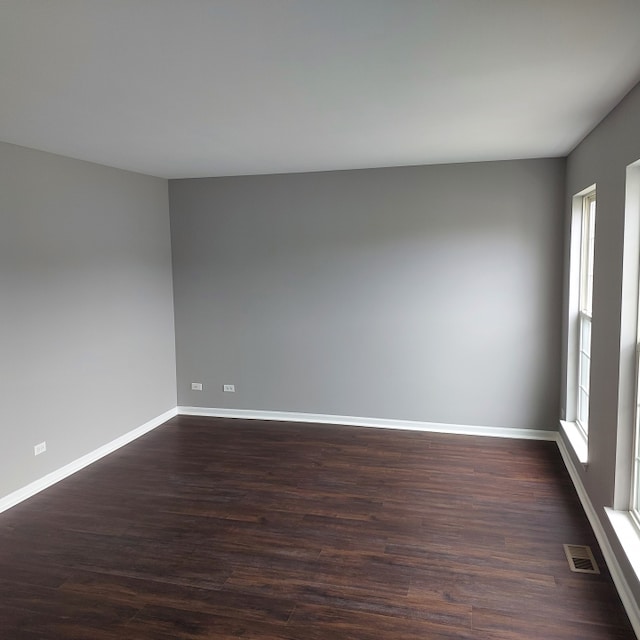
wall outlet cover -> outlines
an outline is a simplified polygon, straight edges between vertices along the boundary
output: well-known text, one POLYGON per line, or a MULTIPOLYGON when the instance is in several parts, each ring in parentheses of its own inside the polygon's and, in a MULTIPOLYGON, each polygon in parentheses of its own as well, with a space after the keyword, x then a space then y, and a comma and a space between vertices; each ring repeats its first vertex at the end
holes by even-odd
POLYGON ((37 456, 45 452, 46 450, 46 441, 38 444, 34 446, 34 455, 37 456))
POLYGON ((224 384, 223 387, 223 391, 226 392, 235 392, 235 385, 233 384, 224 384))
POLYGON ((203 387, 202 383, 191 382, 191 389, 193 390, 202 391, 203 387))

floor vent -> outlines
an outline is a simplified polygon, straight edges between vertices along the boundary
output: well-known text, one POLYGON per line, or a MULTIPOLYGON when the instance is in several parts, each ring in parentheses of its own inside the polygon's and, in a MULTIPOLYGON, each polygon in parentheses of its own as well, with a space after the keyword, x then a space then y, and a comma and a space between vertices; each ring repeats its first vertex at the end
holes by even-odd
POLYGON ((599 574, 600 572, 590 547, 589 546, 565 544, 563 546, 571 571, 580 573, 599 574))

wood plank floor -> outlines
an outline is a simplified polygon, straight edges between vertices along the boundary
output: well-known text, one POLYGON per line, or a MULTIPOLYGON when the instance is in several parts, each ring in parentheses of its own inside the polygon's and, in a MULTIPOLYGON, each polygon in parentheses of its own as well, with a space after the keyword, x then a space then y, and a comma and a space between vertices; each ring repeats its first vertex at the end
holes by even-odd
POLYGON ((490 640, 550 639, 631 640, 635 637, 554 443, 356 428, 184 417, 175 418, 155 431, 0 516, 0 637, 7 640, 160 640, 226 638, 325 640, 485 639, 490 640), (591 544, 603 574, 599 576, 570 573, 561 544, 591 544))

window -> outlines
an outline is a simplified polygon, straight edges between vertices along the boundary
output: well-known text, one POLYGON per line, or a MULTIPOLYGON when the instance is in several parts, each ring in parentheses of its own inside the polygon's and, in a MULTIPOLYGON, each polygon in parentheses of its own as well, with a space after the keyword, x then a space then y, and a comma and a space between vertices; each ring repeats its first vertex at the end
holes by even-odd
POLYGON ((635 311, 636 328, 635 335, 635 377, 634 382, 635 404, 632 456, 632 474, 630 492, 630 509, 632 518, 636 526, 636 531, 640 536, 640 160, 627 167, 627 178, 625 208, 625 232, 630 234, 633 238, 625 239, 625 253, 629 245, 630 266, 635 267, 635 271, 629 273, 629 281, 633 278, 635 287, 625 290, 623 281, 623 305, 626 299, 633 302, 633 309, 628 309, 629 316, 635 311))
POLYGON ((591 340, 592 318, 593 283, 596 195, 594 190, 582 197, 582 204, 579 275, 580 280, 578 322, 578 330, 579 344, 578 355, 576 423, 586 437, 588 433, 589 415, 589 392, 591 361, 591 340))
MULTIPOLYGON (((640 443, 639 424, 640 420, 639 415, 640 402, 636 394, 636 419, 634 445, 633 472, 631 495, 631 511, 636 523, 636 526, 640 527, 640 443)), ((640 355, 640 349, 636 352, 640 355)))
MULTIPOLYGON (((567 333, 567 340, 565 392, 565 401, 561 409, 561 428, 581 464, 588 464, 588 441, 590 394, 591 362, 592 308, 594 281, 595 216, 596 210, 596 185, 592 185, 573 196, 571 204, 569 270, 569 296, 566 321, 567 333)), ((635 345, 635 331, 632 338, 635 345)))
POLYGON ((622 286, 620 292, 620 347, 616 443, 615 482, 612 508, 605 507, 605 512, 636 577, 640 578, 640 367, 640 160, 627 166, 624 220, 624 242, 622 256, 622 286))

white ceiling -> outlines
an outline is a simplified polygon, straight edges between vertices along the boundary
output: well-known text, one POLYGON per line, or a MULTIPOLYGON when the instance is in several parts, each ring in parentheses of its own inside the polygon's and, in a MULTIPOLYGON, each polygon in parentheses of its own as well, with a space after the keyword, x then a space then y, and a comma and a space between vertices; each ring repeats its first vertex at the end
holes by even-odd
POLYGON ((157 176, 182 177, 287 172, 566 155, 640 78, 640 0, 0 0, 0 140, 157 176))

